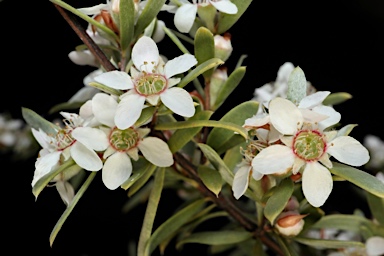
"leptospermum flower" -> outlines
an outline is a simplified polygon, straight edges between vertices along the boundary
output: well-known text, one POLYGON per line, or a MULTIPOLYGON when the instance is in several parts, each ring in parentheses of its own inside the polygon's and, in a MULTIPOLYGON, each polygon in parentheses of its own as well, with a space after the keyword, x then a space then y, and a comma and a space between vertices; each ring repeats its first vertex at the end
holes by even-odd
POLYGON ((104 130, 108 137, 108 147, 104 153, 103 157, 105 160, 102 170, 102 180, 106 187, 112 190, 116 189, 129 178, 132 172, 132 163, 130 159, 139 160, 139 150, 147 160, 153 164, 160 167, 166 167, 170 166, 174 163, 172 154, 166 142, 156 137, 147 136, 150 131, 148 128, 141 128, 132 126, 124 129, 119 129, 115 124, 114 114, 118 108, 118 103, 114 97, 103 93, 97 93, 92 100, 92 107, 95 118, 106 126, 104 130))
POLYGON ((64 162, 71 158, 75 161, 77 165, 86 170, 91 171, 97 171, 101 169, 103 165, 102 161, 96 152, 102 151, 106 149, 108 145, 108 141, 104 132, 96 128, 86 126, 87 122, 79 114, 64 112, 59 113, 65 118, 64 121, 65 127, 60 130, 59 129, 55 135, 46 134, 42 129, 37 130, 32 127, 32 133, 42 148, 36 161, 35 166, 35 171, 31 186, 34 186, 38 180, 64 162))
POLYGON ((161 58, 156 44, 150 37, 144 36, 137 41, 132 50, 132 61, 134 65, 131 69, 131 76, 125 72, 119 71, 115 71, 107 72, 95 77, 95 81, 104 84, 109 87, 120 90, 126 90, 128 91, 121 95, 114 119, 115 124, 118 128, 123 130, 132 126, 139 119, 146 100, 150 104, 156 106, 160 101, 173 112, 184 117, 190 117, 194 115, 195 109, 192 97, 185 89, 174 86, 180 82, 181 78, 171 78, 175 75, 185 72, 198 63, 196 59, 192 54, 185 54, 168 61, 165 65, 161 58))
POLYGON ((236 5, 229 0, 192 0, 192 3, 186 0, 180 0, 181 6, 176 10, 174 18, 174 23, 176 27, 180 32, 184 33, 188 33, 192 27, 193 24, 196 17, 197 10, 199 6, 204 6, 211 5, 215 7, 218 11, 229 14, 236 14, 238 10, 236 5))
MULTIPOLYGON (((308 117, 315 117, 315 113, 310 113, 308 108, 303 112, 293 103, 289 100, 278 97, 270 101, 269 108, 269 115, 271 124, 283 135, 280 139, 283 143, 272 145, 262 150, 252 161, 252 168, 265 175, 275 174, 282 175, 292 171, 292 175, 302 171, 302 188, 304 195, 310 204, 316 207, 322 206, 331 193, 333 186, 332 176, 330 172, 327 168, 332 168, 332 163, 329 158, 331 156, 343 163, 355 166, 360 166, 368 162, 369 158, 368 150, 359 142, 355 139, 349 136, 340 135, 335 131, 324 132, 325 126, 320 129, 318 123, 305 120, 303 113, 308 117)), ((323 123, 331 126, 332 121, 323 123)))

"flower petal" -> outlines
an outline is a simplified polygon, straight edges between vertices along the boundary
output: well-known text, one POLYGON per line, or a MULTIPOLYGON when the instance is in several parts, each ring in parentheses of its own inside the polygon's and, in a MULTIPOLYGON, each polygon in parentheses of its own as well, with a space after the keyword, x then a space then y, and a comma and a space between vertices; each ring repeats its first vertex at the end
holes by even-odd
POLYGON ((248 187, 249 181, 249 174, 251 167, 250 165, 246 164, 244 164, 236 171, 233 182, 232 187, 233 194, 236 199, 239 199, 245 192, 248 187))
POLYGON ((86 127, 77 127, 77 128, 73 130, 71 134, 75 139, 83 144, 87 147, 94 150, 98 151, 102 151, 106 149, 109 145, 109 141, 105 133, 101 130, 96 128, 86 127))
POLYGON ((98 121, 110 127, 114 127, 115 125, 114 118, 115 114, 118 104, 116 100, 111 96, 104 93, 97 93, 92 99, 92 110, 95 117, 98 121))
POLYGON ((190 117, 194 115, 195 113, 195 107, 193 103, 193 100, 190 94, 185 90, 181 88, 177 87, 173 87, 173 88, 168 89, 161 94, 160 96, 161 100, 164 104, 166 106, 175 113, 182 116, 186 117, 190 117))
POLYGON ((334 108, 328 106, 324 106, 322 105, 314 108, 313 109, 314 112, 322 114, 327 116, 329 117, 324 120, 319 122, 319 127, 322 131, 323 130, 329 127, 338 123, 341 119, 341 114, 334 109, 334 108))
POLYGON ((118 128, 123 130, 128 128, 132 126, 139 118, 141 114, 144 105, 145 99, 145 97, 138 94, 131 94, 126 96, 119 102, 114 119, 115 124, 118 128))
POLYGON ((103 165, 101 160, 99 156, 96 153, 96 152, 88 148, 84 145, 81 142, 77 141, 70 148, 70 152, 72 157, 77 164, 84 169, 90 171, 97 171, 101 169, 103 165))
POLYGON ((166 142, 158 138, 152 137, 148 137, 144 139, 139 143, 138 147, 146 159, 150 162, 160 167, 166 167, 170 166, 174 163, 173 156, 166 142))
POLYGON ((228 0, 223 0, 219 1, 210 1, 210 2, 218 11, 229 14, 236 14, 238 11, 238 9, 236 5, 228 0))
POLYGON ((312 163, 307 163, 302 176, 302 189, 305 197, 310 204, 315 207, 319 207, 323 205, 328 198, 331 192, 333 187, 333 183, 332 176, 329 170, 317 162, 310 162, 312 163))
POLYGON ((193 55, 189 54, 186 54, 179 56, 169 61, 165 64, 164 71, 166 78, 170 78, 176 74, 180 74, 187 71, 192 67, 197 64, 197 60, 196 59, 193 55))
POLYGON ((369 153, 367 149, 358 141, 352 137, 348 136, 338 136, 328 144, 327 154, 328 153, 339 161, 346 164, 354 166, 360 166, 368 162, 370 157, 369 158, 369 153))
POLYGON ((145 71, 148 73, 153 73, 153 70, 157 65, 159 61, 159 53, 158 48, 156 44, 153 39, 147 36, 142 36, 136 43, 133 48, 132 51, 132 60, 136 68, 140 70, 141 71, 145 71))
POLYGON ((180 7, 177 10, 174 16, 174 22, 175 26, 180 32, 184 33, 188 33, 190 30, 193 24, 196 17, 197 9, 197 5, 192 4, 188 3, 189 4, 184 4, 180 7))
POLYGON ((366 251, 368 256, 379 256, 384 254, 384 238, 382 237, 377 236, 373 236, 369 238, 368 238, 366 242, 366 251))
POLYGON ((303 98, 300 102, 298 106, 300 108, 311 109, 316 106, 320 105, 324 100, 330 93, 330 91, 318 91, 303 98))
POLYGON ((58 164, 60 158, 61 152, 59 151, 54 151, 56 152, 49 153, 45 155, 38 158, 35 164, 35 170, 32 182, 32 187, 35 185, 38 180, 51 171, 54 166, 58 164))
POLYGON ((269 108, 270 120, 273 125, 278 131, 284 135, 294 135, 298 129, 298 128, 302 126, 303 122, 303 117, 301 111, 297 108, 295 104, 288 100, 278 97, 271 100, 269 104, 269 108))
POLYGON ((117 188, 127 180, 130 176, 132 172, 132 164, 131 160, 126 153, 121 152, 117 152, 106 159, 102 171, 102 180, 104 184, 108 189, 113 190, 117 188))
POLYGON ((252 166, 254 170, 263 174, 281 174, 285 173, 291 169, 293 165, 294 161, 294 155, 291 148, 281 145, 273 145, 264 149, 257 154, 252 161, 252 166))
POLYGON ((126 72, 118 71, 114 71, 106 72, 99 75, 94 78, 95 81, 99 83, 103 84, 111 88, 122 90, 133 89, 134 85, 131 78, 126 72))

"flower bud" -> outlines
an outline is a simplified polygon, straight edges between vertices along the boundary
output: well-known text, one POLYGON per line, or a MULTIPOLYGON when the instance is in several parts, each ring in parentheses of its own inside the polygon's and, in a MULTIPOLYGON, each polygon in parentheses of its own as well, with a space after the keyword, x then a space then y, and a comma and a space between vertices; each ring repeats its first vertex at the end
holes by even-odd
POLYGON ((302 230, 305 222, 304 222, 303 218, 307 216, 308 215, 301 215, 299 214, 295 211, 288 211, 280 214, 276 223, 275 226, 279 233, 286 236, 295 236, 299 234, 302 230))
POLYGON ((214 37, 215 49, 215 57, 216 57, 224 61, 226 61, 230 56, 233 50, 233 48, 231 42, 231 36, 229 33, 225 33, 224 36, 219 35, 215 35, 214 37))

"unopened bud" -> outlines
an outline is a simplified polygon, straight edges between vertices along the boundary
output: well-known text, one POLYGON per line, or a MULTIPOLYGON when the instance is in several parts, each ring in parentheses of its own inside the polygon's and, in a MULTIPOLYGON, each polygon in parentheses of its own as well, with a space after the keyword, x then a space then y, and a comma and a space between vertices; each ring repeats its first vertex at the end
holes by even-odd
POLYGON ((231 42, 231 36, 229 33, 225 33, 224 36, 219 35, 215 35, 214 37, 215 49, 215 57, 216 57, 224 61, 226 61, 230 56, 233 50, 233 48, 231 42))
POLYGON ((227 72, 227 68, 225 67, 219 67, 221 68, 217 68, 213 73, 211 77, 210 92, 210 97, 211 107, 213 107, 215 103, 217 96, 221 88, 228 78, 227 72))
POLYGON ((302 219, 308 215, 303 215, 296 213, 298 212, 292 211, 286 211, 288 212, 283 212, 278 219, 275 225, 275 226, 279 232, 283 235, 288 236, 295 236, 299 234, 302 230, 304 225, 304 220, 302 219))

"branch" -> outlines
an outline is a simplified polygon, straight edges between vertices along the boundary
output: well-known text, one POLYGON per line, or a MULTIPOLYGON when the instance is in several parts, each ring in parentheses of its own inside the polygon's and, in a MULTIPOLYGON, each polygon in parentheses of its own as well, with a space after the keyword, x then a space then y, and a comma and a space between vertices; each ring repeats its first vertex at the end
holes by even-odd
POLYGON ((56 8, 62 16, 67 22, 70 26, 75 32, 82 41, 86 44, 88 48, 95 57, 104 68, 106 71, 110 71, 117 70, 115 66, 109 61, 107 57, 104 53, 100 48, 92 39, 86 32, 86 31, 78 21, 76 16, 73 14, 67 11, 60 6, 56 4, 54 4, 56 8))

